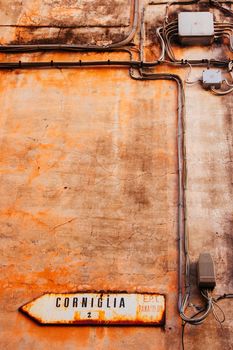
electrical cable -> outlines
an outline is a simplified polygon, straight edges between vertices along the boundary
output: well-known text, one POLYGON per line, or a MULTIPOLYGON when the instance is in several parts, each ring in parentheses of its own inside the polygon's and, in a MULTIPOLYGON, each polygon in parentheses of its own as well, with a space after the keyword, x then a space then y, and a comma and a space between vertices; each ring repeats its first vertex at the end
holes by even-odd
MULTIPOLYGON (((184 134, 185 112, 185 105, 184 100, 185 100, 183 84, 181 79, 178 75, 166 73, 148 74, 144 72, 140 71, 140 76, 135 77, 131 71, 131 76, 133 79, 142 81, 145 80, 171 80, 176 82, 178 91, 177 100, 177 112, 178 116, 177 127, 177 157, 178 165, 178 245, 179 255, 178 262, 179 266, 178 271, 178 308, 179 312, 185 319, 185 321, 189 321, 188 317, 184 315, 184 306, 183 299, 185 298, 187 301, 187 290, 189 292, 190 286, 189 275, 189 264, 188 243, 186 221, 186 204, 185 195, 186 181, 186 177, 185 142, 184 134), (183 273, 182 269, 183 265, 183 250, 185 257, 185 263, 186 267, 185 282, 186 293, 184 297, 182 295, 183 277, 183 273)), ((201 321, 201 319, 196 321, 201 321)))
MULTIPOLYGON (((233 83, 230 83, 226 77, 223 81, 223 83, 224 83, 229 87, 233 87, 233 83)), ((230 66, 232 66, 229 62, 228 71, 229 73, 232 79, 233 79, 232 71, 232 67, 230 66)))
POLYGON ((143 41, 144 33, 144 29, 145 31, 144 24, 145 8, 144 6, 141 13, 140 33, 140 60, 141 62, 144 61, 144 39, 143 41))
MULTIPOLYGON (((217 314, 213 307, 213 313, 214 317, 216 320, 220 325, 222 328, 222 323, 224 323, 225 319, 225 314, 221 307, 218 304, 219 301, 229 298, 233 298, 233 293, 228 293, 230 294, 224 294, 218 297, 213 298, 213 303, 214 307, 218 307, 222 314, 222 320, 220 320, 218 315, 217 314)), ((182 350, 185 350, 184 335, 185 337, 185 327, 187 323, 183 321, 182 324, 181 340, 182 350)), ((204 309, 202 307, 198 312, 191 316, 191 318, 193 318, 197 316, 201 313, 202 313, 204 309)))
POLYGON ((120 66, 129 68, 130 67, 140 67, 141 63, 139 60, 135 61, 133 59, 132 51, 136 51, 138 54, 138 50, 135 48, 127 49, 129 48, 121 48, 117 49, 107 49, 106 52, 109 53, 120 52, 129 54, 130 60, 124 60, 120 61, 116 60, 86 61, 81 60, 75 61, 55 61, 53 60, 45 62, 25 62, 21 61, 11 62, 0 62, 0 69, 19 69, 42 68, 73 68, 78 67, 107 66, 120 66))
MULTIPOLYGON (((0 69, 17 69, 40 68, 69 68, 80 67, 111 66, 122 66, 130 68, 130 67, 139 69, 144 68, 152 68, 160 63, 158 62, 142 62, 138 60, 101 60, 85 61, 81 60, 75 61, 57 61, 49 60, 51 61, 31 62, 18 61, 12 62, 13 61, 7 62, 0 62, 0 69)), ((208 62, 210 63, 204 61, 201 65, 213 65, 218 64, 215 62, 208 62)), ((161 63, 174 64, 176 65, 177 63, 165 61, 161 61, 161 63)), ((186 61, 181 64, 187 66, 190 61, 186 61)), ((229 62, 225 62, 225 68, 229 62)), ((107 51, 110 52, 112 51, 107 51)))
POLYGON ((213 94, 221 96, 226 95, 232 92, 233 91, 233 87, 227 90, 218 90, 214 88, 211 88, 210 90, 213 94))
POLYGON ((185 312, 189 298, 190 294, 186 291, 183 299, 182 304, 180 308, 180 315, 183 321, 184 321, 187 323, 194 325, 198 325, 204 322, 211 311, 212 311, 213 307, 213 302, 212 297, 209 296, 207 291, 201 291, 201 293, 204 297, 206 300, 206 304, 204 308, 201 312, 202 312, 202 315, 198 317, 191 317, 186 315, 185 312))
POLYGON ((226 318, 225 315, 224 311, 222 309, 217 303, 218 302, 213 301, 213 314, 217 322, 222 326, 222 323, 224 323, 226 318), (222 319, 220 319, 216 311, 216 306, 219 309, 222 315, 222 319))
POLYGON ((182 350, 185 350, 184 336, 185 334, 184 335, 185 329, 185 324, 186 324, 183 320, 182 324, 181 339, 182 350))
MULTIPOLYGON (((182 63, 182 61, 177 59, 175 56, 171 43, 174 37, 178 37, 178 21, 176 20, 177 21, 168 22, 168 18, 164 20, 163 25, 162 27, 158 27, 158 29, 156 33, 160 43, 162 52, 160 58, 161 60, 161 57, 165 57, 164 51, 172 62, 182 63)), ((229 44, 230 51, 233 51, 233 25, 230 23, 215 22, 214 24, 215 32, 215 39, 225 36, 229 39, 230 46, 229 44)), ((190 63, 195 64, 198 60, 192 61, 194 60, 188 60, 190 63)), ((209 60, 213 62, 213 59, 209 60)), ((202 61, 204 60, 199 60, 199 62, 202 61)))
POLYGON ((221 295, 216 298, 215 299, 216 303, 217 302, 221 300, 233 298, 233 293, 227 293, 222 295, 221 295))
POLYGON ((161 53, 159 59, 158 57, 158 61, 163 61, 165 58, 165 52, 166 46, 165 48, 165 43, 162 36, 160 32, 161 29, 162 31, 162 27, 158 27, 160 28, 157 28, 156 32, 157 36, 159 39, 161 46, 161 53))
POLYGON ((226 78, 225 80, 222 81, 228 86, 231 87, 233 87, 233 84, 230 84, 226 78))

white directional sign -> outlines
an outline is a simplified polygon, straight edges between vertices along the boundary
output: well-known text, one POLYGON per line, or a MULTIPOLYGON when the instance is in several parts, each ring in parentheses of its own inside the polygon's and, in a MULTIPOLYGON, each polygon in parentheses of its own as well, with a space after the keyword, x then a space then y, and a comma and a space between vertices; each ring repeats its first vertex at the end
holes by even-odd
POLYGON ((130 325, 163 325, 165 321, 165 298, 163 295, 146 293, 144 294, 135 293, 131 294, 125 293, 83 293, 61 294, 45 294, 21 307, 20 310, 36 321, 42 324, 88 324, 105 325, 109 324, 130 325))

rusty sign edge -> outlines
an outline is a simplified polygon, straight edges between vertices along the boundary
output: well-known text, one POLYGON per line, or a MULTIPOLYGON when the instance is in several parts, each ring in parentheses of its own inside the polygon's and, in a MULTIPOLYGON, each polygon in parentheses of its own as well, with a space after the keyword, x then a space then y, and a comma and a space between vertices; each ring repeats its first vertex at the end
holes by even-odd
POLYGON ((63 292, 59 293, 49 292, 44 293, 39 296, 32 299, 18 308, 18 311, 33 321, 38 325, 42 327, 50 326, 57 327, 78 327, 76 326, 85 327, 89 326, 92 327, 119 327, 135 327, 133 326, 142 327, 164 327, 166 322, 166 294, 159 293, 155 292, 142 292, 112 291, 113 290, 104 291, 102 290, 94 291, 86 290, 88 291, 63 292), (44 322, 40 319, 33 316, 30 312, 25 309, 26 306, 32 303, 46 295, 54 296, 59 295, 63 295, 90 294, 101 294, 99 295, 107 294, 114 294, 121 295, 119 294, 138 295, 146 295, 163 296, 164 306, 161 319, 158 321, 149 322, 135 321, 112 321, 90 320, 86 320, 70 321, 66 322, 62 321, 58 322, 44 322))

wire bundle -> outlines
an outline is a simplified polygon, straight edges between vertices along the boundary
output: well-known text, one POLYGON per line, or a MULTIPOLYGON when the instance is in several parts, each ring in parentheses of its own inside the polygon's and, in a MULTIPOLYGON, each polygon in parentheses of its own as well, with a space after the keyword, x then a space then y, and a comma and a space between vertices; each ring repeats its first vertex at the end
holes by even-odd
MULTIPOLYGON (((172 47, 172 41, 178 37, 178 20, 167 23, 164 20, 163 26, 159 27, 156 32, 160 43, 161 49, 161 54, 158 60, 163 61, 167 58, 172 62, 182 63, 182 61, 176 58, 172 47)), ((225 37, 229 39, 229 48, 232 53, 233 51, 233 24, 229 23, 219 22, 214 22, 214 40, 225 37)), ((204 60, 199 60, 201 64, 204 60)))
POLYGON ((202 293, 203 297, 207 300, 205 308, 199 308, 199 310, 193 315, 186 320, 184 320, 182 316, 181 316, 183 320, 182 329, 182 349, 184 350, 185 349, 184 338, 184 333, 186 324, 197 325, 202 324, 205 320, 209 314, 211 310, 212 310, 214 317, 216 320, 220 325, 222 328, 222 324, 225 320, 225 314, 221 307, 217 303, 222 300, 227 299, 233 298, 233 293, 225 294, 215 298, 209 295, 209 292, 205 290, 206 291, 202 291, 202 293), (222 317, 219 316, 216 310, 216 307, 221 313, 222 317), (198 321, 197 315, 202 314, 199 318, 200 319, 202 320, 198 321))
POLYGON ((229 39, 229 48, 232 53, 233 51, 233 24, 229 23, 219 22, 214 22, 214 25, 215 39, 222 38, 224 38, 225 37, 229 39))
POLYGON ((178 36, 178 20, 170 22, 171 23, 166 24, 164 21, 163 26, 162 26, 157 29, 157 35, 160 41, 160 42, 162 49, 161 55, 159 59, 161 61, 165 60, 166 53, 169 59, 173 62, 178 62, 178 60, 176 59, 172 48, 171 41, 174 37, 178 36))
POLYGON ((225 320, 225 316, 222 310, 217 304, 217 300, 211 296, 210 292, 207 290, 201 290, 201 293, 205 300, 205 307, 199 309, 197 313, 191 316, 186 316, 185 311, 188 305, 189 295, 189 293, 185 293, 185 295, 180 308, 180 315, 183 321, 192 325, 198 325, 202 324, 210 313, 212 311, 216 320, 220 323, 223 323, 225 320), (217 314, 215 309, 216 305, 221 311, 223 315, 222 320, 221 320, 217 314), (197 315, 202 314, 199 316, 197 315))

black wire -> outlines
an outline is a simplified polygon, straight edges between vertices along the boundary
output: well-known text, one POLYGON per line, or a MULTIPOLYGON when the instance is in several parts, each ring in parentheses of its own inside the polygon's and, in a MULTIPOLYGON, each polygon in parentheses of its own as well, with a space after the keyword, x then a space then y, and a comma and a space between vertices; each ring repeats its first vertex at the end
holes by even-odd
MULTIPOLYGON (((187 323, 188 322, 183 321, 182 324, 181 342, 182 346, 182 350, 185 350, 185 344, 184 340, 185 334, 185 327, 187 323)), ((202 308, 200 310, 190 317, 191 319, 194 318, 200 314, 206 309, 202 308)), ((195 325, 194 323, 193 325, 195 325)))
MULTIPOLYGON (((187 323, 188 322, 183 322, 182 324, 181 341, 182 346, 182 350, 185 350, 185 344, 184 340, 185 336, 185 327, 187 323)), ((227 293, 229 294, 224 294, 214 299, 215 303, 217 304, 217 302, 226 299, 233 298, 233 293, 227 293)), ((204 308, 201 308, 198 312, 191 316, 190 318, 194 318, 204 311, 204 308)), ((222 327, 222 324, 225 320, 225 315, 223 311, 224 310, 220 310, 222 311, 224 316, 223 320, 219 322, 217 319, 216 319, 220 324, 222 327)))
POLYGON ((185 327, 186 323, 184 321, 182 324, 182 331, 181 338, 182 350, 185 350, 184 335, 185 337, 185 327))
POLYGON ((227 293, 229 294, 224 294, 216 298, 215 299, 216 303, 217 302, 221 300, 229 298, 233 298, 233 293, 227 293))

